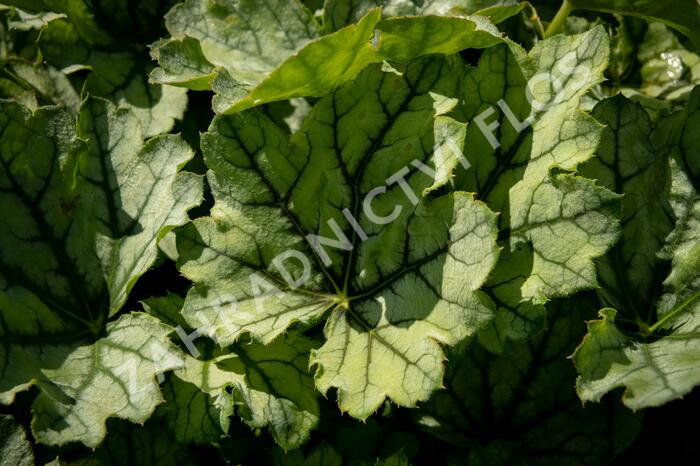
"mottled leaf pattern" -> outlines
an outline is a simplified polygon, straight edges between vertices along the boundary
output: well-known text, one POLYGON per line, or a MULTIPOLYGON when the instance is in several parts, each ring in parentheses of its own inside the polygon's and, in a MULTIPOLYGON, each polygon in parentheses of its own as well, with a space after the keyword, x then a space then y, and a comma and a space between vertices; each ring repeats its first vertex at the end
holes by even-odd
MULTIPOLYGON (((253 429, 268 427, 278 444, 286 449, 295 448, 308 439, 309 431, 315 427, 320 416, 312 378, 308 368, 308 353, 315 346, 313 342, 299 335, 289 335, 266 346, 255 344, 235 344, 222 349, 216 349, 210 340, 200 341, 198 345, 181 348, 191 354, 183 357, 183 366, 175 370, 166 384, 165 395, 167 403, 161 410, 179 442, 204 444, 215 443, 229 432, 230 416, 236 415, 253 429)), ((192 335, 192 331, 183 320, 179 313, 183 303, 181 298, 171 295, 161 298, 152 298, 144 303, 148 312, 166 322, 181 334, 192 335)))
POLYGON ((211 0, 190 0, 175 7, 167 16, 167 26, 173 38, 155 43, 151 53, 161 66, 150 75, 153 81, 196 89, 211 89, 215 91, 213 105, 216 113, 232 113, 265 103, 297 97, 323 96, 338 86, 355 78, 365 66, 387 59, 404 62, 429 53, 455 53, 467 47, 485 48, 501 41, 499 32, 484 18, 419 17, 380 21, 380 9, 363 9, 356 23, 319 38, 319 25, 300 4, 268 0, 260 4, 251 0, 218 2, 211 0), (426 33, 435 30, 439 34, 426 33))
POLYGON ((39 441, 50 444, 61 444, 71 441, 80 441, 93 448, 101 442, 106 434, 105 421, 114 416, 142 424, 148 419, 157 405, 163 401, 155 375, 182 366, 182 358, 166 337, 169 330, 166 326, 146 314, 128 314, 106 327, 108 335, 92 344, 79 347, 67 355, 58 367, 43 369, 41 374, 49 380, 50 388, 46 388, 33 403, 34 419, 32 423, 32 430, 39 441))
POLYGON ((432 15, 456 16, 476 14, 489 17, 494 25, 518 13, 523 7, 515 0, 430 0, 426 1, 406 0, 327 0, 324 4, 324 11, 323 26, 325 30, 330 31, 339 29, 358 20, 371 9, 381 6, 384 17, 405 16, 432 15))
MULTIPOLYGON (((620 151, 616 155, 623 164, 614 166, 612 172, 620 176, 636 164, 647 163, 632 172, 622 188, 629 197, 642 196, 648 201, 649 211, 637 204, 635 211, 628 212, 629 219, 625 224, 625 233, 645 242, 643 247, 625 255, 625 242, 620 247, 617 274, 623 279, 619 293, 604 292, 605 302, 618 308, 601 310, 601 320, 589 323, 589 332, 573 357, 579 372, 578 391, 583 400, 599 400, 604 394, 617 387, 626 387, 622 401, 632 409, 656 406, 683 396, 700 382, 699 355, 700 302, 698 298, 700 289, 699 250, 700 192, 697 187, 698 167, 698 137, 700 126, 700 92, 696 89, 687 108, 662 120, 651 134, 651 158, 644 158, 644 151, 620 151), (631 334, 619 330, 618 322, 632 322, 639 330, 631 334), (661 238, 672 222, 673 230, 662 245, 661 238), (652 230, 644 218, 652 214, 656 225, 652 230), (658 174, 670 171, 670 190, 664 177, 658 174), (654 171, 654 183, 644 182, 650 171, 654 171), (664 211, 669 202, 673 215, 664 211), (658 259, 670 260, 670 268, 658 259), (650 254, 655 248, 659 259, 650 254)), ((648 132, 648 123, 643 118, 631 121, 626 117, 640 110, 628 101, 620 98, 599 104, 600 110, 608 118, 617 118, 626 130, 648 132)))
MULTIPOLYGON (((46 392, 65 400, 66 396, 54 381, 75 372, 84 375, 86 404, 104 395, 104 391, 89 385, 91 378, 82 372, 90 361, 87 355, 99 351, 98 346, 82 346, 104 332, 107 319, 121 309, 136 281, 156 260, 158 239, 169 230, 187 220, 186 211, 200 201, 202 181, 195 175, 177 172, 193 153, 178 136, 163 136, 143 143, 137 118, 128 110, 115 108, 104 100, 88 99, 81 108, 76 129, 68 114, 56 108, 39 109, 34 115, 17 103, 2 102, 0 156, 0 205, 12 214, 0 226, 0 312, 2 343, 2 402, 10 403, 17 392, 36 382, 46 392)), ((102 427, 91 431, 92 436, 80 436, 79 415, 63 432, 74 437, 46 436, 47 442, 62 443, 69 438, 96 445, 105 433, 102 427)), ((135 413, 150 413, 154 400, 144 399, 147 408, 133 407, 135 413)))
POLYGON ((24 429, 11 416, 2 414, 0 417, 0 465, 5 466, 32 466, 34 463, 34 456, 31 445, 28 440, 24 429))
POLYGON ((412 405, 440 385, 443 355, 437 343, 453 344, 473 333, 491 316, 476 292, 496 260, 494 215, 464 192, 412 201, 399 185, 389 186, 369 212, 361 206, 366 195, 405 165, 412 168, 404 177, 415 197, 433 182, 413 161, 429 165, 434 143, 433 116, 448 111, 454 104, 456 62, 440 58, 422 59, 407 67, 404 77, 373 67, 317 104, 300 130, 289 139, 260 114, 217 118, 202 142, 216 204, 210 217, 196 220, 177 237, 181 271, 196 284, 188 296, 183 312, 189 323, 227 345, 244 332, 267 344, 294 322, 313 323, 330 312, 325 329, 326 343, 312 354, 311 363, 317 366, 316 381, 322 392, 337 386, 341 408, 358 417, 367 417, 387 396, 402 405, 412 405), (308 234, 334 238, 334 223, 351 238, 352 249, 311 248, 305 238, 308 234), (294 280, 303 276, 298 257, 302 253, 309 265, 303 285, 293 288, 286 284, 273 258, 290 249, 298 255, 284 262, 294 280), (365 232, 367 241, 352 233, 343 209, 348 209, 365 232), (388 216, 396 207, 401 212, 392 224, 376 224, 369 215, 388 216), (264 295, 256 291, 261 282, 278 290, 264 295), (358 131, 356 115, 363 126, 358 131))
POLYGON ((597 286, 592 258, 601 256, 617 238, 619 200, 613 193, 571 173, 552 173, 556 170, 575 171, 578 165, 591 157, 600 139, 601 127, 593 118, 579 110, 578 103, 585 90, 600 81, 607 62, 607 37, 600 27, 586 33, 570 37, 559 36, 541 42, 526 56, 519 47, 502 45, 487 49, 476 69, 467 74, 463 84, 464 105, 455 109, 469 124, 464 145, 464 155, 470 163, 468 169, 457 167, 455 186, 473 192, 493 210, 500 213, 500 237, 506 249, 485 289, 498 308, 495 320, 487 332, 480 335, 481 342, 494 351, 502 351, 508 340, 527 338, 542 328, 544 313, 542 304, 552 297, 567 296, 579 290, 597 286))
POLYGON ((700 88, 700 58, 697 53, 700 7, 694 0, 568 0, 536 3, 509 0, 6 0, 0 11, 0 353, 0 465, 276 464, 281 465, 589 465, 646 462, 686 463, 690 434, 672 414, 698 403, 695 395, 644 417, 632 411, 659 406, 688 394, 700 381, 700 88), (573 16, 578 9, 612 14, 573 16), (664 448, 646 448, 650 439, 664 448))

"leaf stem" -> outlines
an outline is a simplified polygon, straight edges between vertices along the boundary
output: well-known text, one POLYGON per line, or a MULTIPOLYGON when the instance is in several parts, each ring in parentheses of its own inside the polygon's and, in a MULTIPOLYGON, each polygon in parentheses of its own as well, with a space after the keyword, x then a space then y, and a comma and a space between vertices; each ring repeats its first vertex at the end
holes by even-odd
POLYGON ((545 31, 538 13, 535 7, 529 1, 525 1, 525 6, 530 8, 530 16, 529 18, 537 35, 539 40, 543 40, 545 37, 545 31))
POLYGON ((687 307, 700 297, 700 290, 690 297, 680 305, 667 313, 659 320, 648 329, 650 334, 654 332, 666 322, 680 313, 687 307))
POLYGON ((548 38, 560 32, 564 26, 569 15, 575 9, 570 0, 563 0, 561 5, 558 11, 547 28, 545 32, 545 37, 548 38))

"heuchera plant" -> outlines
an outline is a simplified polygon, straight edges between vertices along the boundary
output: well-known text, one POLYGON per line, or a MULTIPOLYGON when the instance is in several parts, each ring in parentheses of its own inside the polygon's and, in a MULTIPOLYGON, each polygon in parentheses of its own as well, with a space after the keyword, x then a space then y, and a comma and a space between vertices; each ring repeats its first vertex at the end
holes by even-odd
MULTIPOLYGON (((0 465, 314 464, 319 465, 587 465, 650 460, 645 439, 676 435, 668 413, 699 408, 693 388, 700 383, 700 87, 700 5, 697 1, 335 0, 153 0, 17 0, 0 5, 0 465)), ((695 456, 663 450, 659 459, 683 461, 695 456)))

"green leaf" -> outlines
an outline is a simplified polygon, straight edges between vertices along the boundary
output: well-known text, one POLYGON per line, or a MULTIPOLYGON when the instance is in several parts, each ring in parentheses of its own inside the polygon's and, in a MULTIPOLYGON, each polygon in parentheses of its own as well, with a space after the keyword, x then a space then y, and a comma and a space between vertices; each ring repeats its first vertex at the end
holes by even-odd
MULTIPOLYGON (((106 97, 118 106, 130 106, 141 122, 145 136, 149 137, 169 131, 177 119, 182 118, 187 102, 186 92, 179 88, 149 84, 146 77, 151 67, 146 55, 141 53, 138 48, 119 35, 123 31, 114 32, 115 26, 105 27, 102 21, 106 19, 99 17, 88 4, 81 1, 73 1, 66 3, 49 2, 52 7, 67 14, 67 18, 60 18, 47 23, 41 31, 38 41, 44 60, 67 74, 85 68, 91 71, 85 82, 85 89, 93 95, 106 97)), ((99 8, 109 8, 106 4, 100 3, 99 8)), ((130 29, 126 34, 134 34, 130 29)))
POLYGON ((485 48, 501 41, 500 32, 483 17, 462 18, 434 17, 398 18, 380 21, 380 9, 371 9, 355 24, 319 38, 316 21, 300 6, 277 8, 275 2, 261 9, 256 2, 243 2, 238 9, 227 3, 210 4, 210 0, 190 0, 177 6, 168 14, 167 23, 172 39, 160 41, 152 45, 152 54, 161 66, 151 74, 152 81, 196 89, 213 89, 216 94, 213 103, 216 113, 232 113, 265 103, 297 97, 325 95, 340 85, 353 79, 365 66, 388 59, 405 63, 419 56, 432 53, 455 53, 465 48, 485 48), (285 34, 271 33, 278 30, 278 23, 284 24, 285 34), (241 24, 241 28, 229 28, 230 23, 241 24), (280 19, 279 14, 288 15, 280 19))
POLYGON ((151 57, 158 62, 159 66, 150 73, 150 80, 156 83, 180 86, 196 90, 206 90, 211 88, 211 82, 217 73, 213 64, 209 62, 204 55, 199 41, 190 37, 179 39, 162 40, 151 45, 151 57))
POLYGON ((9 9, 0 13, 0 21, 8 27, 0 25, 0 97, 17 101, 35 111, 38 105, 57 104, 64 105, 76 114, 80 103, 80 97, 65 74, 35 57, 37 49, 33 42, 34 30, 40 29, 53 20, 66 17, 65 15, 50 12, 34 14, 12 7, 3 7, 9 9))
POLYGON ((182 366, 182 358, 166 337, 170 329, 155 319, 142 313, 126 314, 107 326, 107 336, 89 345, 79 347, 67 355, 58 367, 44 368, 41 372, 51 386, 50 390, 44 388, 32 405, 34 416, 31 427, 38 442, 60 445, 72 441, 80 441, 93 449, 102 442, 107 432, 105 423, 108 417, 117 417, 137 423, 143 423, 149 418, 157 405, 163 401, 155 376, 159 373, 182 366))
POLYGON ((215 112, 233 113, 262 103, 296 97, 325 95, 343 83, 354 79, 365 66, 385 60, 407 63, 415 58, 432 53, 452 54, 467 48, 485 48, 502 41, 496 28, 482 18, 447 18, 431 16, 411 18, 396 18, 378 22, 379 10, 372 10, 356 25, 350 26, 312 42, 297 54, 286 61, 244 99, 232 106, 227 107, 219 105, 215 97, 214 104, 215 112))
POLYGON ((579 109, 580 98, 593 86, 601 81, 607 64, 608 50, 607 33, 599 27, 585 33, 569 37, 559 36, 538 43, 528 55, 515 46, 501 45, 485 50, 478 67, 467 74, 462 85, 464 104, 456 108, 457 115, 468 123, 463 153, 470 167, 458 166, 454 183, 457 188, 473 192, 494 211, 499 212, 500 237, 505 250, 485 289, 497 308, 496 319, 479 340, 491 350, 502 351, 510 339, 524 339, 541 330, 543 321, 543 304, 550 298, 570 295, 579 290, 597 286, 594 259, 604 254, 617 238, 618 196, 574 174, 577 166, 591 157, 600 139, 601 125, 579 109))
POLYGON ((700 50, 700 6, 696 0, 566 0, 575 8, 637 16, 648 19, 659 21, 677 30, 692 39, 696 46, 700 50))
POLYGON ((392 18, 383 20, 378 24, 376 33, 378 54, 385 60, 404 63, 424 55, 440 53, 448 55, 457 53, 468 48, 482 49, 490 47, 503 42, 501 35, 497 28, 485 18, 477 16, 463 17, 418 16, 420 17, 392 18))
POLYGON ((329 32, 334 31, 356 22, 370 10, 377 7, 382 7, 383 17, 431 15, 453 16, 480 15, 489 17, 495 25, 519 12, 524 8, 524 3, 519 3, 515 0, 432 0, 419 2, 403 0, 326 0, 324 6, 323 29, 329 32))
POLYGON ((186 211, 201 201, 201 179, 191 173, 177 173, 192 156, 192 151, 180 137, 171 135, 158 136, 143 143, 137 120, 129 110, 116 109, 105 101, 90 99, 82 108, 77 120, 77 137, 87 140, 85 155, 79 160, 77 169, 84 192, 77 191, 77 196, 91 197, 91 205, 77 201, 76 212, 90 216, 91 221, 97 220, 97 255, 103 265, 110 292, 110 315, 120 308, 138 276, 147 270, 157 257, 156 243, 166 232, 188 220, 186 211))
POLYGON ((383 460, 377 460, 375 464, 377 466, 411 466, 409 459, 400 451, 383 460))
MULTIPOLYGON (((670 29, 659 23, 651 23, 648 28, 643 41, 639 46, 637 58, 641 65, 640 74, 641 82, 639 88, 639 92, 648 97, 667 104, 679 103, 683 105, 687 104, 688 98, 695 85, 700 84, 700 56, 685 49, 670 29)), ((623 89, 623 93, 629 97, 633 96, 629 89, 623 89)), ((646 100, 640 100, 643 105, 646 100)))
POLYGON ((202 391, 197 385, 183 381, 179 378, 171 376, 163 386, 163 395, 165 399, 165 403, 162 408, 163 414, 163 421, 168 427, 177 441, 187 444, 196 444, 200 445, 217 444, 223 436, 227 434, 230 423, 229 416, 233 414, 231 401, 227 399, 227 394, 222 392, 213 397, 202 391))
POLYGON ((31 445, 26 436, 24 429, 11 416, 2 414, 0 417, 0 465, 5 466, 34 466, 34 456, 31 445))
POLYGON ((289 137, 258 112, 216 118, 201 142, 215 203, 210 217, 196 219, 178 234, 179 269, 196 284, 186 298, 183 314, 192 326, 226 346, 246 332, 261 343, 270 343, 293 324, 312 325, 327 315, 324 345, 312 352, 311 363, 316 366, 316 385, 323 393, 336 386, 341 409, 356 417, 366 418, 388 397, 400 405, 412 406, 441 385, 443 355, 438 343, 452 345, 477 331, 492 315, 476 290, 483 284, 498 256, 495 240, 495 215, 469 195, 461 192, 419 198, 435 181, 424 172, 436 169, 432 162, 435 118, 457 104, 453 97, 462 66, 457 60, 434 56, 411 63, 402 75, 373 66, 316 104, 300 130, 289 137), (386 185, 386 193, 369 200, 372 210, 363 207, 367 193, 386 185), (397 182, 386 184, 390 177, 401 170, 407 182, 406 193, 397 182), (328 246, 325 239, 348 239, 342 248, 328 246), (363 235, 352 229, 345 208, 362 228, 363 235), (377 222, 377 216, 387 217, 400 208, 394 222, 377 222))
MULTIPOLYGON (((296 97, 325 95, 339 85, 355 78, 362 69, 369 64, 381 61, 375 50, 371 46, 370 40, 379 19, 379 10, 373 10, 356 24, 312 42, 281 63, 253 88, 246 95, 242 93, 229 96, 214 100, 214 110, 218 113, 232 113, 264 103, 296 97)), ((214 91, 220 92, 214 81, 214 91)))
POLYGON ((568 38, 562 36, 538 43, 530 53, 531 64, 538 72, 527 81, 537 103, 552 102, 553 106, 536 115, 532 128, 531 150, 521 155, 528 144, 511 144, 498 167, 501 172, 519 178, 506 195, 500 191, 504 175, 497 176, 493 183, 495 189, 488 193, 489 185, 478 194, 498 208, 509 223, 511 245, 525 242, 532 245, 534 255, 531 273, 522 286, 523 296, 540 303, 548 297, 565 296, 581 289, 593 287, 596 283, 592 258, 602 255, 617 237, 617 223, 613 216, 617 210, 617 196, 584 180, 568 174, 552 175, 551 169, 575 170, 576 166, 592 156, 600 136, 600 125, 589 116, 577 110, 580 97, 591 87, 602 80, 602 73, 607 65, 608 43, 604 30, 599 27, 589 32, 568 38), (523 155, 530 158, 525 169, 518 169, 517 163, 523 155), (561 89, 556 93, 550 86, 550 80, 561 81, 561 89), (567 64, 575 69, 564 72, 567 64), (513 151, 521 153, 508 158, 513 151))
MULTIPOLYGON (((255 344, 235 344, 220 350, 200 346, 195 357, 185 356, 183 366, 175 370, 165 389, 167 403, 162 410, 178 441, 185 443, 213 444, 229 432, 229 416, 236 415, 253 429, 268 427, 277 443, 286 450, 296 448, 307 440, 310 432, 319 421, 319 410, 312 378, 308 371, 308 354, 314 345, 307 338, 290 334, 266 346, 255 344)), ((145 304, 150 313, 156 315, 174 327, 182 324, 179 311, 182 306, 182 298, 171 295, 166 298, 150 298, 145 304)), ((183 324, 178 331, 181 335, 192 335, 190 328, 183 324)))
MULTIPOLYGON (((649 168, 634 171, 623 188, 627 196, 647 198, 649 205, 636 206, 638 211, 625 226, 625 235, 642 242, 635 255, 619 266, 623 278, 644 288, 623 289, 618 294, 631 294, 628 300, 609 299, 618 309, 601 311, 602 320, 589 323, 589 332, 573 356, 580 375, 577 386, 580 397, 585 401, 598 401, 606 393, 618 387, 626 387, 622 401, 633 410, 658 405, 683 396, 699 383, 700 340, 697 329, 700 325, 700 267, 698 241, 700 218, 700 193, 697 183, 699 173, 698 132, 700 125, 700 89, 695 89, 687 108, 660 121, 650 136, 655 161, 645 157, 644 151, 623 151, 618 154, 626 170, 642 162, 649 168), (662 266, 650 267, 661 262, 650 255, 652 246, 657 246, 659 257, 670 262, 670 273, 662 266), (662 233, 668 229, 669 222, 673 222, 673 229, 661 248, 662 233), (663 171, 670 172, 670 191, 664 183, 663 171), (673 215, 664 212, 666 202, 670 203, 673 215), (645 217, 657 225, 650 229, 645 217), (653 170, 654 183, 647 183, 653 170)), ((619 118, 624 124, 619 132, 627 139, 629 132, 648 132, 648 120, 627 121, 626 116, 640 112, 631 104, 619 98, 616 102, 600 104, 610 119, 619 118)))
MULTIPOLYGON (((162 136, 143 143, 137 118, 127 109, 116 109, 106 101, 88 98, 82 106, 76 127, 67 112, 54 107, 42 108, 33 113, 14 102, 0 102, 0 205, 8 213, 0 226, 0 352, 5 363, 1 366, 0 400, 6 404, 12 402, 15 393, 34 383, 51 396, 67 401, 51 380, 68 376, 59 368, 74 363, 82 367, 77 355, 96 350, 97 346, 80 346, 103 334, 107 319, 120 310, 136 281, 156 260, 158 240, 168 231, 187 221, 187 210, 199 202, 202 195, 201 178, 178 170, 192 157, 192 152, 178 136, 162 136)), ((96 444, 104 431, 80 432, 78 426, 70 426, 71 439, 96 444)), ((93 388, 84 394, 101 398, 110 393, 93 388)), ((42 439, 61 443, 63 437, 47 434, 42 439)), ((97 403, 88 397, 80 403, 97 403)))
POLYGON ((324 442, 307 455, 304 455, 301 449, 299 449, 283 454, 279 451, 275 451, 274 464, 277 466, 343 466, 343 459, 329 444, 324 442))
POLYGON ((513 344, 508 353, 495 356, 478 344, 472 345, 466 353, 451 355, 446 376, 446 388, 440 391, 414 414, 418 423, 430 433, 461 448, 455 455, 458 464, 480 465, 521 464, 554 465, 586 465, 603 464, 622 451, 633 441, 640 430, 640 418, 612 402, 599 406, 582 406, 574 389, 575 371, 567 357, 571 352, 576 341, 585 330, 581 320, 589 316, 595 298, 581 293, 574 298, 548 303, 548 329, 526 343, 513 344))
POLYGON ((7 70, 12 73, 19 83, 30 85, 40 102, 64 105, 74 113, 77 113, 80 105, 80 97, 71 84, 67 76, 49 65, 43 64, 28 64, 25 60, 10 60, 7 65, 7 70))
MULTIPOLYGON (((621 93, 630 99, 641 104, 651 116, 653 120, 681 109, 685 106, 694 87, 700 83, 700 56, 691 52, 684 47, 671 29, 660 23, 651 23, 647 25, 643 22, 632 23, 628 18, 624 24, 637 24, 637 29, 645 29, 636 31, 635 37, 624 38, 619 42, 633 42, 637 61, 635 70, 625 81, 619 84, 621 93)), ((613 93, 618 91, 613 88, 613 93)))
POLYGON ((13 100, 31 109, 36 109, 37 105, 36 95, 33 91, 19 84, 14 80, 0 78, 0 98, 9 100, 13 100))
MULTIPOLYGON (((296 450, 283 454, 276 450, 273 458, 275 466, 341 466, 347 462, 348 458, 342 456, 327 443, 325 442, 312 450, 306 457, 301 450, 296 450)), ((403 452, 399 451, 385 459, 368 460, 350 459, 349 464, 360 466, 409 466, 411 464, 403 452)))
POLYGON ((596 156, 579 169, 581 174, 596 179, 598 183, 618 193, 623 194, 621 223, 624 227, 620 239, 604 259, 598 261, 599 293, 605 306, 627 310, 632 315, 646 316, 650 304, 654 300, 657 292, 656 283, 667 268, 664 263, 657 255, 673 226, 673 215, 669 204, 670 172, 667 158, 656 151, 651 140, 652 124, 645 110, 621 95, 603 101, 594 108, 593 116, 606 127, 596 156))
POLYGON ((50 22, 54 20, 67 17, 62 13, 57 13, 49 11, 43 12, 31 13, 18 8, 12 8, 11 12, 8 16, 8 27, 12 30, 26 31, 34 29, 40 30, 50 22))
POLYGON ((188 0, 175 6, 166 16, 166 27, 173 38, 155 43, 152 47, 152 55, 161 65, 150 76, 154 82, 182 86, 195 89, 214 89, 225 94, 228 103, 219 106, 231 106, 233 102, 240 99, 261 82, 285 60, 319 35, 319 26, 307 10, 297 1, 267 0, 262 3, 252 0, 238 1, 188 0))
MULTIPOLYGON (((310 432, 318 423, 319 411, 312 379, 308 373, 308 354, 312 346, 309 341, 301 337, 290 336, 276 341, 268 346, 258 345, 238 345, 227 348, 227 353, 205 361, 188 358, 184 367, 176 371, 173 377, 194 385, 212 398, 222 418, 235 413, 252 428, 269 428, 277 443, 284 449, 297 448, 307 440, 310 432)), ((187 424, 180 418, 175 422, 179 429, 186 428, 187 424)), ((197 416, 188 406, 184 409, 197 416)), ((222 423, 222 427, 225 432, 228 426, 222 423)))

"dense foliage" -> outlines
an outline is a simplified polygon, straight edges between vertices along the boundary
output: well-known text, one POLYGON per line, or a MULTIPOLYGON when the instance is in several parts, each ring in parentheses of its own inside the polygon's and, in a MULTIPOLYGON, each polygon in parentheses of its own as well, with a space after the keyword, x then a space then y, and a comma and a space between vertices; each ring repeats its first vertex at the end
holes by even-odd
POLYGON ((405 465, 594 465, 655 459, 686 461, 697 458, 696 432, 678 427, 700 406, 694 387, 700 384, 700 86, 700 3, 695 0, 558 1, 474 0, 148 0, 4 0, 0 8, 0 465, 111 465, 230 464, 405 465))

